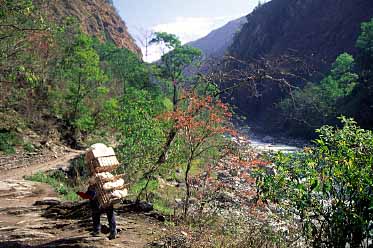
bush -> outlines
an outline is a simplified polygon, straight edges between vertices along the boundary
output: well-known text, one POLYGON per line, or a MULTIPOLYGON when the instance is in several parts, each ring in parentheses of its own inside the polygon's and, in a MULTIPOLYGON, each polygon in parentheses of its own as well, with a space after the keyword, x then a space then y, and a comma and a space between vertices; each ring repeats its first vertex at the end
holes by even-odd
POLYGON ((290 127, 291 132, 298 131, 305 133, 313 133, 315 129, 323 125, 336 123, 336 117, 343 112, 343 108, 340 107, 346 96, 349 96, 356 86, 359 78, 359 76, 354 72, 355 62, 353 57, 346 53, 344 53, 338 56, 329 75, 322 80, 319 84, 309 83, 302 89, 295 90, 291 96, 279 103, 279 106, 285 118, 291 120, 290 127))
POLYGON ((0 130, 0 152, 2 152, 6 154, 11 154, 15 153, 15 146, 21 143, 22 143, 20 139, 14 132, 8 131, 4 131, 0 130))
POLYGON ((258 189, 263 200, 270 200, 277 203, 289 217, 296 217, 302 222, 304 236, 313 247, 344 247, 349 244, 353 247, 358 247, 372 238, 372 234, 369 230, 373 217, 373 132, 359 128, 353 120, 342 117, 341 122, 345 126, 341 129, 336 129, 330 126, 324 126, 318 130, 319 137, 315 142, 315 147, 309 148, 303 152, 290 155, 280 153, 273 157, 276 166, 277 174, 273 176, 260 172, 257 182, 258 189))

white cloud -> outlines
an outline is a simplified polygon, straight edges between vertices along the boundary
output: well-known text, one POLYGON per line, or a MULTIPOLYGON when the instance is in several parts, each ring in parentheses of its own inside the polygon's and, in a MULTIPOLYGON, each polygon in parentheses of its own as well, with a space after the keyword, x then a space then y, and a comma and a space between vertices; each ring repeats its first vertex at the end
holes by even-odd
MULTIPOLYGON (((238 17, 226 16, 224 17, 179 17, 174 21, 169 23, 159 24, 151 28, 156 32, 166 32, 171 33, 177 35, 183 44, 201 38, 205 36, 214 29, 222 26, 229 21, 234 19, 238 17)), ((148 51, 148 57, 144 59, 148 62, 152 62, 160 59, 162 53, 161 49, 157 46, 151 46, 148 51)), ((144 50, 142 54, 145 54, 144 50)))
POLYGON ((220 26, 231 19, 228 17, 219 17, 215 18, 201 17, 179 17, 173 22, 167 23, 154 26, 153 29, 155 31, 161 31, 176 34, 180 39, 184 43, 200 38, 208 34, 212 30, 220 26))

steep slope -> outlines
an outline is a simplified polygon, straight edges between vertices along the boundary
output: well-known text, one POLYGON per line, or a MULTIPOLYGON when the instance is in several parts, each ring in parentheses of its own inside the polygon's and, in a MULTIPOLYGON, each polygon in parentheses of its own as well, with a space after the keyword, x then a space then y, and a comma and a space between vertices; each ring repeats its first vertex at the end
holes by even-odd
MULTIPOLYGON (((241 60, 250 62, 263 58, 273 61, 279 60, 278 58, 285 56, 296 58, 281 65, 281 70, 299 75, 303 78, 316 82, 329 70, 331 64, 341 52, 356 53, 355 44, 360 31, 361 23, 369 20, 373 15, 373 1, 369 0, 272 0, 258 8, 247 16, 248 21, 242 28, 240 33, 236 35, 230 50, 231 55, 241 60), (302 65, 312 68, 312 74, 304 70, 299 70, 300 60, 302 65)), ((251 97, 252 93, 248 87, 244 87, 235 93, 234 102, 244 114, 248 115, 250 120, 258 121, 260 125, 272 122, 279 117, 274 105, 288 93, 274 83, 266 81, 258 82, 258 92, 251 97)), ((302 87, 305 81, 290 78, 290 84, 302 87)))
POLYGON ((283 54, 290 50, 294 51, 303 57, 312 56, 320 61, 324 61, 328 63, 333 62, 337 55, 343 51, 354 53, 355 51, 354 46, 360 30, 360 24, 365 21, 368 21, 373 14, 373 1, 369 0, 273 0, 259 8, 248 16, 248 22, 243 27, 239 35, 237 35, 231 48, 231 52, 235 57, 246 60, 254 57, 283 54))
POLYGON ((241 17, 241 18, 228 22, 227 24, 211 32, 206 36, 202 38, 187 44, 191 46, 200 49, 206 57, 219 57, 223 56, 229 47, 232 43, 235 35, 246 21, 246 17, 241 17))
POLYGON ((81 25, 83 32, 97 37, 101 40, 109 40, 115 43, 119 47, 127 48, 137 54, 141 57, 141 50, 135 43, 128 31, 125 23, 116 11, 113 5, 108 0, 52 0, 47 2, 47 9, 50 13, 52 17, 58 21, 61 21, 64 17, 71 16, 76 17, 81 25))

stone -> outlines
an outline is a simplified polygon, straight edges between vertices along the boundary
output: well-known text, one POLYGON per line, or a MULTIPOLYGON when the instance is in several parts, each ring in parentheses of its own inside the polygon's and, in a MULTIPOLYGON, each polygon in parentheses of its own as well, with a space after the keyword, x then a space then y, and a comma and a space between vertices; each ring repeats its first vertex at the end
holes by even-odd
POLYGON ((192 204, 196 204, 198 201, 198 199, 194 197, 192 197, 189 199, 189 203, 192 204))
POLYGON ((186 184, 182 182, 178 183, 175 185, 175 186, 179 188, 183 188, 186 187, 186 184))
POLYGON ((151 213, 147 213, 143 214, 146 215, 146 216, 154 218, 161 222, 164 222, 166 219, 164 216, 156 212, 149 212, 151 213))
POLYGON ((60 205, 61 203, 61 201, 57 199, 47 199, 43 200, 37 201, 32 205, 36 206, 40 206, 44 205, 49 206, 53 206, 60 205))
POLYGON ((166 247, 166 243, 162 241, 155 241, 149 244, 151 247, 166 247))

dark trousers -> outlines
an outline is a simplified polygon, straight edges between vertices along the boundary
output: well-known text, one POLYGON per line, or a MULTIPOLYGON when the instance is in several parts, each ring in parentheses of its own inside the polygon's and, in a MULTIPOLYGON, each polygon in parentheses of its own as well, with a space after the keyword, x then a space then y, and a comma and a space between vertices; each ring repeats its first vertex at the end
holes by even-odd
POLYGON ((103 209, 100 209, 99 206, 98 202, 96 200, 90 201, 90 204, 92 209, 92 213, 93 229, 96 232, 101 232, 100 217, 103 212, 106 213, 109 225, 110 233, 111 234, 115 234, 116 236, 116 223, 113 206, 103 209))

